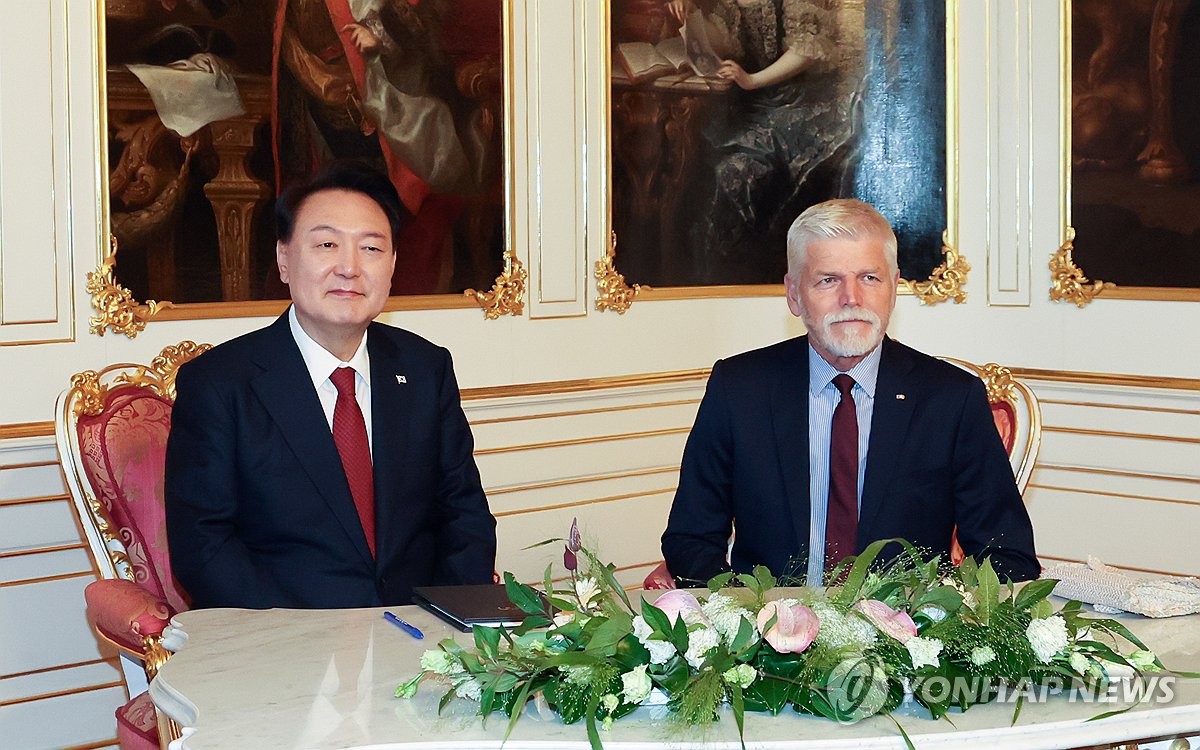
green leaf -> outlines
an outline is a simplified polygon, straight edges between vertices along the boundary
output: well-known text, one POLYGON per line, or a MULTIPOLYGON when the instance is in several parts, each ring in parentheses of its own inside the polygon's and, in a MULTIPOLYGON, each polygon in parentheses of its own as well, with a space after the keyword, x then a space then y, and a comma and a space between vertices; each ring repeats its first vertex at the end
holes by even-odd
POLYGON ((516 695, 512 710, 509 715, 509 721, 505 732, 503 741, 507 742, 516 724, 523 712, 524 707, 532 695, 532 687, 535 680, 531 678, 524 681, 516 695))
POLYGON ((1046 599, 1052 592, 1058 581, 1051 579, 1039 579, 1025 584, 1017 594, 1013 604, 1017 609, 1022 610, 1032 607, 1036 603, 1046 599))
POLYGON ((758 593, 762 594, 773 588, 777 585, 777 579, 766 566, 758 565, 753 568, 753 573, 758 585, 758 593))
POLYGON ((613 657, 625 672, 631 670, 642 664, 648 664, 650 659, 649 651, 630 633, 625 636, 618 641, 613 657))
POLYGON ((651 629, 657 633, 666 636, 670 634, 672 627, 670 619, 663 611, 644 599, 641 606, 642 616, 651 629))
POLYGON ((1029 612, 1031 619, 1044 619, 1052 616, 1054 612, 1052 604, 1046 599, 1042 599, 1029 608, 1029 612))
POLYGON ((898 539, 883 539, 871 543, 863 552, 855 558, 844 583, 834 598, 837 602, 848 608, 856 599, 871 566, 885 546, 892 542, 897 542, 911 549, 911 544, 904 540, 898 539))
POLYGON ((440 715, 444 709, 456 696, 455 690, 452 686, 440 699, 438 709, 438 714, 440 715))
POLYGON ((734 575, 732 571, 727 571, 711 578, 707 583, 707 587, 710 591, 715 592, 727 586, 732 579, 734 575))
POLYGON ((499 629, 480 625, 473 625, 473 632, 476 649, 486 658, 493 660, 497 659, 498 653, 500 636, 499 629))
POLYGON ((744 733, 744 708, 743 691, 739 684, 728 685, 728 690, 730 697, 731 706, 737 727, 742 750, 745 750, 744 733))
POLYGON ((604 621, 594 630, 584 650, 588 653, 610 656, 615 653, 617 644, 624 636, 630 633, 632 626, 632 621, 629 615, 622 612, 608 618, 604 621))
POLYGON ((505 572, 504 577, 506 592, 511 602, 524 612, 528 614, 541 615, 545 613, 545 605, 543 599, 535 589, 516 580, 512 573, 505 572))
POLYGON ((603 750, 596 723, 596 713, 599 706, 599 694, 593 693, 590 698, 587 705, 585 718, 588 738, 592 750, 603 750))
POLYGON ((730 651, 735 655, 740 656, 744 652, 758 645, 758 641, 755 635, 755 628, 744 616, 739 619, 738 630, 730 646, 730 651))
POLYGON ((965 586, 969 587, 973 587, 977 585, 978 565, 973 557, 967 555, 957 569, 957 574, 965 586))
POLYGON ((999 597, 1000 585, 998 577, 993 568, 989 559, 985 559, 983 565, 979 568, 978 583, 975 594, 976 604, 975 612, 981 625, 988 625, 992 615, 996 610, 999 603, 999 597))

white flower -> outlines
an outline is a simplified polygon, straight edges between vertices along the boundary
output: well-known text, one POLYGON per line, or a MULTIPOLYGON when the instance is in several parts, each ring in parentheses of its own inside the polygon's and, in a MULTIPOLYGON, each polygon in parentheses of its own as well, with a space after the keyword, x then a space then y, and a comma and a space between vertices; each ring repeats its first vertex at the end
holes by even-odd
POLYGON ((633 633, 638 640, 650 652, 650 664, 666 664, 678 651, 673 644, 667 641, 649 638, 653 634, 653 630, 640 614, 633 618, 633 633))
POLYGON ((847 616, 825 602, 813 603, 812 609, 818 616, 820 627, 816 638, 817 642, 829 648, 838 649, 849 647, 864 649, 874 643, 879 636, 875 628, 868 620, 857 615, 847 616))
POLYGON ((421 669, 441 675, 452 675, 464 672, 464 668, 459 660, 444 651, 439 649, 425 651, 421 658, 421 669))
POLYGON ((618 706, 620 702, 618 697, 613 694, 605 694, 601 699, 600 706, 606 714, 611 714, 618 706))
POLYGON ((947 613, 942 607, 932 604, 926 604, 916 611, 924 615, 929 618, 932 622, 937 623, 942 621, 947 617, 947 613))
POLYGON ((640 704, 650 695, 652 683, 647 671, 647 665, 641 664, 630 671, 622 674, 622 696, 627 704, 640 704))
POLYGON ((684 656, 686 660, 692 668, 699 669, 707 653, 720 644, 720 636, 716 631, 710 628, 701 626, 689 633, 689 644, 684 656))
POLYGON ((972 649, 969 658, 971 663, 977 666, 982 666, 995 660, 996 655, 993 649, 989 646, 979 646, 972 649))
POLYGON ((914 670, 927 665, 935 667, 940 667, 939 655, 944 645, 939 639, 916 637, 909 640, 905 645, 910 655, 914 670))
POLYGON ((572 622, 575 618, 575 613, 571 611, 561 611, 554 614, 553 619, 553 623, 555 627, 562 627, 572 622))
POLYGON ((738 685, 743 689, 747 688, 753 683, 757 676, 757 671, 751 666, 747 664, 740 664, 725 671, 722 675, 723 680, 727 683, 733 685, 738 685))
POLYGON ((574 585, 576 596, 579 602, 581 610, 588 610, 593 602, 599 597, 601 590, 595 579, 590 577, 584 577, 576 580, 574 585))
POLYGON ((745 620, 750 623, 753 634, 757 636, 757 628, 749 611, 743 607, 732 597, 719 593, 714 593, 702 606, 703 611, 720 635, 727 646, 732 644, 738 633, 741 622, 745 620))
POLYGON ((1054 657, 1062 652, 1068 644, 1069 638, 1065 621, 1059 614, 1051 617, 1033 620, 1027 628, 1026 635, 1038 661, 1044 664, 1050 663, 1054 657))
POLYGON ((481 697, 482 685, 477 679, 471 676, 467 676, 454 682, 455 694, 460 698, 479 701, 481 697))
POLYGON ((1085 655, 1077 651, 1073 651, 1068 658, 1068 662, 1071 669, 1078 674, 1082 675, 1087 674, 1090 662, 1085 655))
POLYGON ((1160 667, 1153 662, 1157 658, 1153 652, 1140 649, 1136 650, 1126 657, 1132 666, 1140 671, 1146 671, 1155 672, 1162 671, 1160 667))

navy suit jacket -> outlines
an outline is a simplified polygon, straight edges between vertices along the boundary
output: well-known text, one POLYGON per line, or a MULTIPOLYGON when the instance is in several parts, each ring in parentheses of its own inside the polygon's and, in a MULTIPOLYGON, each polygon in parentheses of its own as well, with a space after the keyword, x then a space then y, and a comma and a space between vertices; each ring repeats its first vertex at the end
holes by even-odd
POLYGON ((413 585, 491 582, 494 568, 495 529, 473 457, 473 440, 462 410, 449 352, 409 332, 373 322, 366 333, 370 362, 377 557, 372 559, 329 426, 285 314, 270 326, 220 345, 180 368, 167 452, 165 493, 168 540, 174 574, 197 606, 336 608, 408 603, 413 585))
MULTIPOLYGON (((701 581, 730 568, 743 573, 762 563, 778 575, 803 576, 807 566, 810 517, 808 421, 808 344, 806 335, 715 363, 684 453, 679 484, 661 546, 672 575, 701 581), (727 562, 728 539, 736 521, 736 536, 727 562)), ((955 524, 964 552, 980 560, 989 554, 1000 575, 1019 581, 1037 577, 1040 568, 1034 552, 1032 528, 988 406, 983 382, 958 368, 885 338, 881 355, 859 516, 858 553, 874 540, 901 537, 946 560, 955 524)), ((899 552, 898 545, 884 549, 885 559, 899 552)))

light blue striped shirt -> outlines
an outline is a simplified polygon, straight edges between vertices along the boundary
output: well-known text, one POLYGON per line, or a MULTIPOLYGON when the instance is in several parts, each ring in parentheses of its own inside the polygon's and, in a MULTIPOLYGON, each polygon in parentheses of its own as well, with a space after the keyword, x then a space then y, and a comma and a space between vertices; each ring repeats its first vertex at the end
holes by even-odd
MULTIPOLYGON (((825 528, 827 516, 831 430, 833 413, 841 399, 839 390, 831 381, 840 372, 816 352, 810 345, 808 349, 809 371, 809 420, 810 525, 807 576, 810 585, 820 585, 824 571, 825 528)), ((858 426, 858 497, 860 508, 875 395, 882 347, 878 346, 848 372, 856 383, 851 392, 855 403, 858 426)))

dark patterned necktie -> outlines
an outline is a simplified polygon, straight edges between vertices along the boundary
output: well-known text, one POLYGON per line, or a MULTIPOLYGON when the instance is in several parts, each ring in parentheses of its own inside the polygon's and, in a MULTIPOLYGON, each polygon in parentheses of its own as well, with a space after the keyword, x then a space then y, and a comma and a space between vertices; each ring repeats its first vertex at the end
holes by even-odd
POLYGON ((355 370, 348 367, 340 367, 331 374, 330 378, 338 392, 334 413, 332 432, 353 499, 371 554, 375 557, 375 519, 373 470, 365 422, 361 409, 355 397, 355 370))
POLYGON ((842 373, 833 378, 833 383, 841 394, 841 399, 833 414, 830 444, 829 489, 826 525, 826 572, 830 571, 836 563, 845 557, 856 553, 858 517, 857 490, 858 466, 858 430, 856 408, 851 392, 855 382, 849 375, 842 373))

